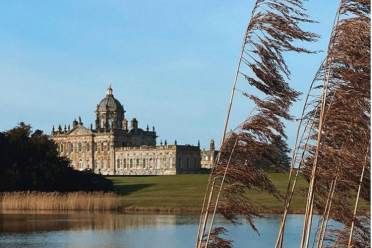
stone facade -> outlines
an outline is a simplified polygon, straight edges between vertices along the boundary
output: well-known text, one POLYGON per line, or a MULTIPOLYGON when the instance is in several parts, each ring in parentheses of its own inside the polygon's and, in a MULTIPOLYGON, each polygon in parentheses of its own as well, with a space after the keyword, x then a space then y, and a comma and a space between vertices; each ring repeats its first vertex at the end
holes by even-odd
POLYGON ((70 159, 72 167, 78 170, 91 170, 97 173, 105 175, 172 175, 180 173, 191 173, 198 172, 201 167, 201 152, 199 146, 185 145, 170 145, 166 144, 156 145, 156 134, 154 126, 150 132, 148 125, 146 130, 139 128, 137 119, 133 118, 128 129, 128 122, 125 116, 125 110, 119 101, 114 96, 110 86, 105 97, 97 106, 96 111, 96 126, 88 128, 84 126, 80 118, 73 121, 72 128, 59 126, 57 130, 53 128, 51 138, 57 145, 60 155, 70 159))
POLYGON ((201 168, 210 169, 212 168, 217 158, 219 150, 218 152, 215 148, 215 143, 213 139, 210 141, 210 145, 209 150, 207 150, 203 149, 201 152, 201 168))
POLYGON ((122 147, 116 150, 116 174, 123 175, 172 175, 182 173, 187 173, 198 172, 200 169, 200 150, 198 146, 182 145, 164 145, 153 147, 146 146, 138 147, 122 147))

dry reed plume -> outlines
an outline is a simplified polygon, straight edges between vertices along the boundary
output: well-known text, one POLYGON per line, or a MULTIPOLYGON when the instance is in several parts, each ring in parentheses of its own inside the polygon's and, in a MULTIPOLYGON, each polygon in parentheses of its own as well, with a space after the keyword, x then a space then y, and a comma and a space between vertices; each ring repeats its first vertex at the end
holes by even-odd
POLYGON ((117 210, 120 205, 119 197, 115 193, 93 192, 76 192, 68 193, 46 192, 5 192, 0 195, 0 210, 57 210, 61 211, 72 210, 85 210, 89 211, 102 210, 117 210))
POLYGON ((313 22, 306 14, 301 0, 285 0, 281 1, 269 0, 258 0, 255 4, 244 38, 240 58, 227 115, 220 154, 214 169, 211 174, 201 216, 198 236, 196 247, 231 247, 231 243, 226 242, 221 245, 223 240, 215 236, 221 235, 220 229, 213 229, 214 215, 218 212, 234 223, 237 219, 237 215, 243 215, 253 229, 257 231, 252 217, 259 216, 259 212, 246 193, 247 189, 255 189, 261 191, 266 191, 279 198, 279 193, 268 177, 260 170, 255 167, 259 163, 275 164, 279 155, 280 150, 286 149, 286 144, 281 139, 286 139, 285 128, 283 120, 291 120, 289 109, 293 102, 297 100, 299 93, 288 85, 290 71, 284 58, 284 53, 291 52, 311 53, 312 52, 294 43, 300 41, 317 41, 317 35, 303 30, 300 24, 313 22), (254 104, 255 108, 252 114, 232 132, 226 134, 232 101, 236 88, 236 83, 239 76, 246 80, 246 86, 252 89, 252 91, 243 91, 243 95, 254 104), (252 96, 251 92, 258 92, 258 94, 252 96), (211 220, 207 221, 212 210, 211 220), (207 222, 211 223, 207 230, 207 222))
MULTIPOLYGON (((311 107, 309 111, 302 116, 305 125, 312 124, 307 127, 303 127, 303 136, 295 149, 299 155, 293 163, 301 167, 301 171, 310 183, 301 243, 301 247, 310 247, 309 240, 313 211, 313 207, 322 214, 314 245, 318 248, 325 247, 369 247, 370 237, 369 227, 370 217, 360 217, 357 211, 359 198, 370 201, 370 70, 370 1, 358 0, 341 0, 329 44, 327 56, 315 78, 316 83, 312 88, 309 94, 314 94, 316 90, 323 89, 313 102, 305 103, 305 108, 311 107), (344 230, 330 230, 328 223, 331 218, 345 224, 344 230), (346 199, 353 200, 348 205, 346 199)), ((284 227, 282 224, 276 247, 282 247, 281 241, 284 227)), ((290 204, 293 187, 288 195, 287 200, 290 204)))
MULTIPOLYGON (((334 34, 331 38, 332 43, 327 56, 327 62, 325 70, 329 74, 327 95, 324 99, 325 113, 324 113, 320 139, 310 149, 310 156, 306 158, 304 172, 308 179, 315 178, 314 191, 314 205, 320 212, 324 213, 322 217, 323 221, 318 237, 318 247, 323 247, 323 239, 334 240, 330 247, 370 247, 364 245, 370 242, 370 233, 365 221, 361 222, 356 211, 358 205, 359 197, 369 202, 370 198, 370 72, 370 1, 350 0, 342 0, 340 7, 340 19, 335 28, 334 34), (327 225, 328 219, 335 219, 345 225, 345 230, 334 232, 330 229, 327 233, 327 225), (345 204, 345 199, 353 199, 352 204, 345 204), (355 225, 355 232, 352 231, 355 225)), ((313 110, 313 117, 317 127, 320 121, 320 113, 313 110)), ((319 134, 319 128, 315 130, 315 134, 319 134)), ((311 138, 316 139, 315 135, 311 138)))

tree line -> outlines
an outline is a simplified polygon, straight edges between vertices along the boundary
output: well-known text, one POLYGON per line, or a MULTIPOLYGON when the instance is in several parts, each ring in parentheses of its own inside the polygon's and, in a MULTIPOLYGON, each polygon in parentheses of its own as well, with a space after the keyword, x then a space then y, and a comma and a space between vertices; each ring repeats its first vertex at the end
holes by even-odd
POLYGON ((31 126, 21 122, 19 125, 5 132, 0 132, 0 192, 19 191, 57 191, 61 192, 82 191, 110 191, 114 188, 112 182, 101 175, 94 174, 91 170, 79 171, 73 169, 70 165, 70 161, 66 158, 58 156, 57 147, 41 130, 32 131, 31 126))

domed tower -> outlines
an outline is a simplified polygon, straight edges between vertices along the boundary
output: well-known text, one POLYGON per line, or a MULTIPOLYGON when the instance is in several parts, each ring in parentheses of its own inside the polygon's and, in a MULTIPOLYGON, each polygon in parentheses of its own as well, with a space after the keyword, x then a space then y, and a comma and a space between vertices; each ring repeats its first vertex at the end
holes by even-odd
POLYGON ((96 113, 96 128, 97 132, 105 132, 110 131, 114 129, 123 129, 123 123, 125 123, 125 111, 123 107, 119 101, 113 96, 113 91, 110 85, 107 91, 105 98, 103 98, 97 106, 96 113))

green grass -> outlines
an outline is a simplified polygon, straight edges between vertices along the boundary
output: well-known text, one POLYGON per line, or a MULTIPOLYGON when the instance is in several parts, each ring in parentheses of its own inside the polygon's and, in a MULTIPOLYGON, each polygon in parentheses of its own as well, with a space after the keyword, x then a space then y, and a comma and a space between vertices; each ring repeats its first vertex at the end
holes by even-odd
MULTIPOLYGON (((255 203, 259 205, 264 209, 268 211, 280 212, 283 207, 283 202, 275 198, 269 194, 264 192, 251 191, 250 194, 252 195, 251 199, 253 199, 255 203)), ((306 202, 307 187, 308 185, 305 179, 300 175, 297 180, 296 188, 291 205, 291 211, 296 212, 301 212, 304 210, 306 202)), ((284 196, 287 190, 288 178, 289 174, 283 173, 270 173, 269 177, 274 184, 282 195, 284 196)))
MULTIPOLYGON (((121 196, 123 205, 127 209, 147 210, 151 211, 158 210, 173 210, 200 211, 208 179, 208 175, 204 174, 189 174, 185 175, 163 176, 138 176, 116 177, 108 177, 114 184, 116 192, 121 196)), ((259 206, 263 213, 281 213, 283 207, 283 203, 267 193, 252 190, 248 192, 250 199, 259 206)), ((297 185, 290 211, 293 213, 301 213, 304 211, 307 192, 307 183, 303 177, 299 177, 297 181, 297 185)), ((286 191, 288 176, 286 173, 269 173, 268 175, 279 191, 284 195, 286 191)), ((360 209, 369 210, 369 206, 367 202, 361 200, 360 205, 360 209)))
MULTIPOLYGON (((122 196, 123 203, 126 207, 137 208, 168 209, 192 209, 196 210, 201 208, 205 190, 209 175, 201 174, 188 175, 162 176, 144 176, 122 177, 108 177, 113 181, 117 193, 122 196)), ((249 194, 251 199, 257 203, 265 212, 280 211, 283 203, 268 194, 264 192, 250 191, 249 194)), ((299 187, 293 201, 292 207, 294 211, 299 211, 303 209, 305 204, 306 186, 307 184, 303 178, 299 178, 298 183, 299 187), (305 193, 298 193, 303 190, 305 193)), ((284 193, 287 186, 288 174, 280 173, 270 173, 269 176, 280 191, 284 193)))
POLYGON ((203 195, 206 188, 208 177, 208 175, 178 175, 174 176, 146 176, 124 177, 110 177, 114 184, 116 190, 119 195, 123 196, 124 205, 133 207, 164 208, 200 208, 202 203, 203 195))

